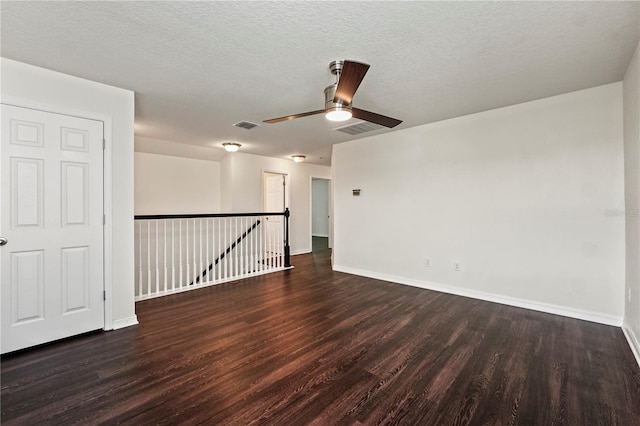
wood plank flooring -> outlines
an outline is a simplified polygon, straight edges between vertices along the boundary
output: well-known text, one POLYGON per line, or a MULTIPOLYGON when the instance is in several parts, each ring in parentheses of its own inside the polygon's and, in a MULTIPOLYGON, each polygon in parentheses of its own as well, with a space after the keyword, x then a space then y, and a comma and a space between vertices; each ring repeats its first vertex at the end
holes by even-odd
POLYGON ((329 250, 316 249, 312 254, 293 257, 295 269, 138 303, 139 326, 106 333, 99 332, 1 358, 1 420, 3 425, 132 424, 269 424, 273 425, 386 424, 437 425, 469 424, 584 425, 640 425, 640 370, 619 328, 611 327, 334 272, 330 269, 329 250))

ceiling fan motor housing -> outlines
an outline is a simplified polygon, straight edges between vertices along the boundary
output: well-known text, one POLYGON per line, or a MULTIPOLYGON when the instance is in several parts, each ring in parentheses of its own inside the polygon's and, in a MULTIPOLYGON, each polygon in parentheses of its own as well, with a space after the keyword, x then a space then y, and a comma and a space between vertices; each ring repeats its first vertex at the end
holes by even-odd
POLYGON ((347 111, 352 112, 351 104, 344 104, 340 101, 334 102, 335 93, 337 88, 337 83, 328 86, 324 89, 325 99, 325 110, 327 113, 333 111, 347 111))

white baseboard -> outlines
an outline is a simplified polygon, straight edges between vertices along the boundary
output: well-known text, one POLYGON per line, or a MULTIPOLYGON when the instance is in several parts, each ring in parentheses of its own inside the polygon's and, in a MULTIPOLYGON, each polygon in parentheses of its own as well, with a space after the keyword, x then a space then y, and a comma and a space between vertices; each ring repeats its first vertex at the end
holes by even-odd
POLYGON ((307 248, 308 249, 304 249, 293 251, 289 254, 292 256, 303 254, 307 254, 312 252, 312 250, 307 248))
POLYGON ((137 315, 134 314, 133 316, 115 320, 113 322, 113 328, 111 329, 115 330, 127 327, 136 325, 138 324, 137 315))
POLYGON ((405 285, 427 289, 491 302, 543 312, 598 323, 620 327, 622 324, 622 317, 617 317, 596 312, 580 310, 561 306, 548 304, 489 293, 441 284, 374 272, 347 267, 339 265, 334 265, 333 269, 337 271, 405 285))
POLYGON ((328 238, 329 236, 330 235, 320 234, 312 234, 312 237, 317 237, 328 238))
POLYGON ((640 366, 640 339, 636 336, 631 328, 628 324, 624 323, 622 327, 623 332, 639 366, 640 366))

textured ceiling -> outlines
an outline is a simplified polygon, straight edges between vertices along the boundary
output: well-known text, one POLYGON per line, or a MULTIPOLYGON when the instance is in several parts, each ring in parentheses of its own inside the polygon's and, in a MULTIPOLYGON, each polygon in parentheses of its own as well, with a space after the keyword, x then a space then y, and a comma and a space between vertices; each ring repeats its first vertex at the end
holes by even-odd
POLYGON ((331 130, 339 126, 320 115, 246 130, 231 126, 242 119, 258 123, 265 119, 323 108, 323 88, 334 81, 327 67, 333 59, 351 59, 372 64, 354 99, 355 106, 404 120, 400 129, 621 80, 639 38, 640 2, 200 2, 1 2, 1 53, 4 57, 136 91, 136 135, 144 139, 144 151, 153 151, 154 141, 166 151, 165 139, 220 150, 222 141, 240 141, 244 152, 285 158, 295 153, 307 154, 310 163, 329 164, 332 144, 390 130, 352 136, 331 130))

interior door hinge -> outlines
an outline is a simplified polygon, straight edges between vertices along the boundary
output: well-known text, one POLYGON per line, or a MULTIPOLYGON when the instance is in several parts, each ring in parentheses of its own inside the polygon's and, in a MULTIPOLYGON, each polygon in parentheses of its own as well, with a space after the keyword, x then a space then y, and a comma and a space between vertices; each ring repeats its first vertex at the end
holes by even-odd
POLYGON ((106 215, 103 214, 103 226, 106 225, 106 215))
POLYGON ((106 301, 106 290, 103 290, 103 301, 106 301))
POLYGON ((103 150, 107 149, 106 148, 106 141, 103 137, 103 150))

